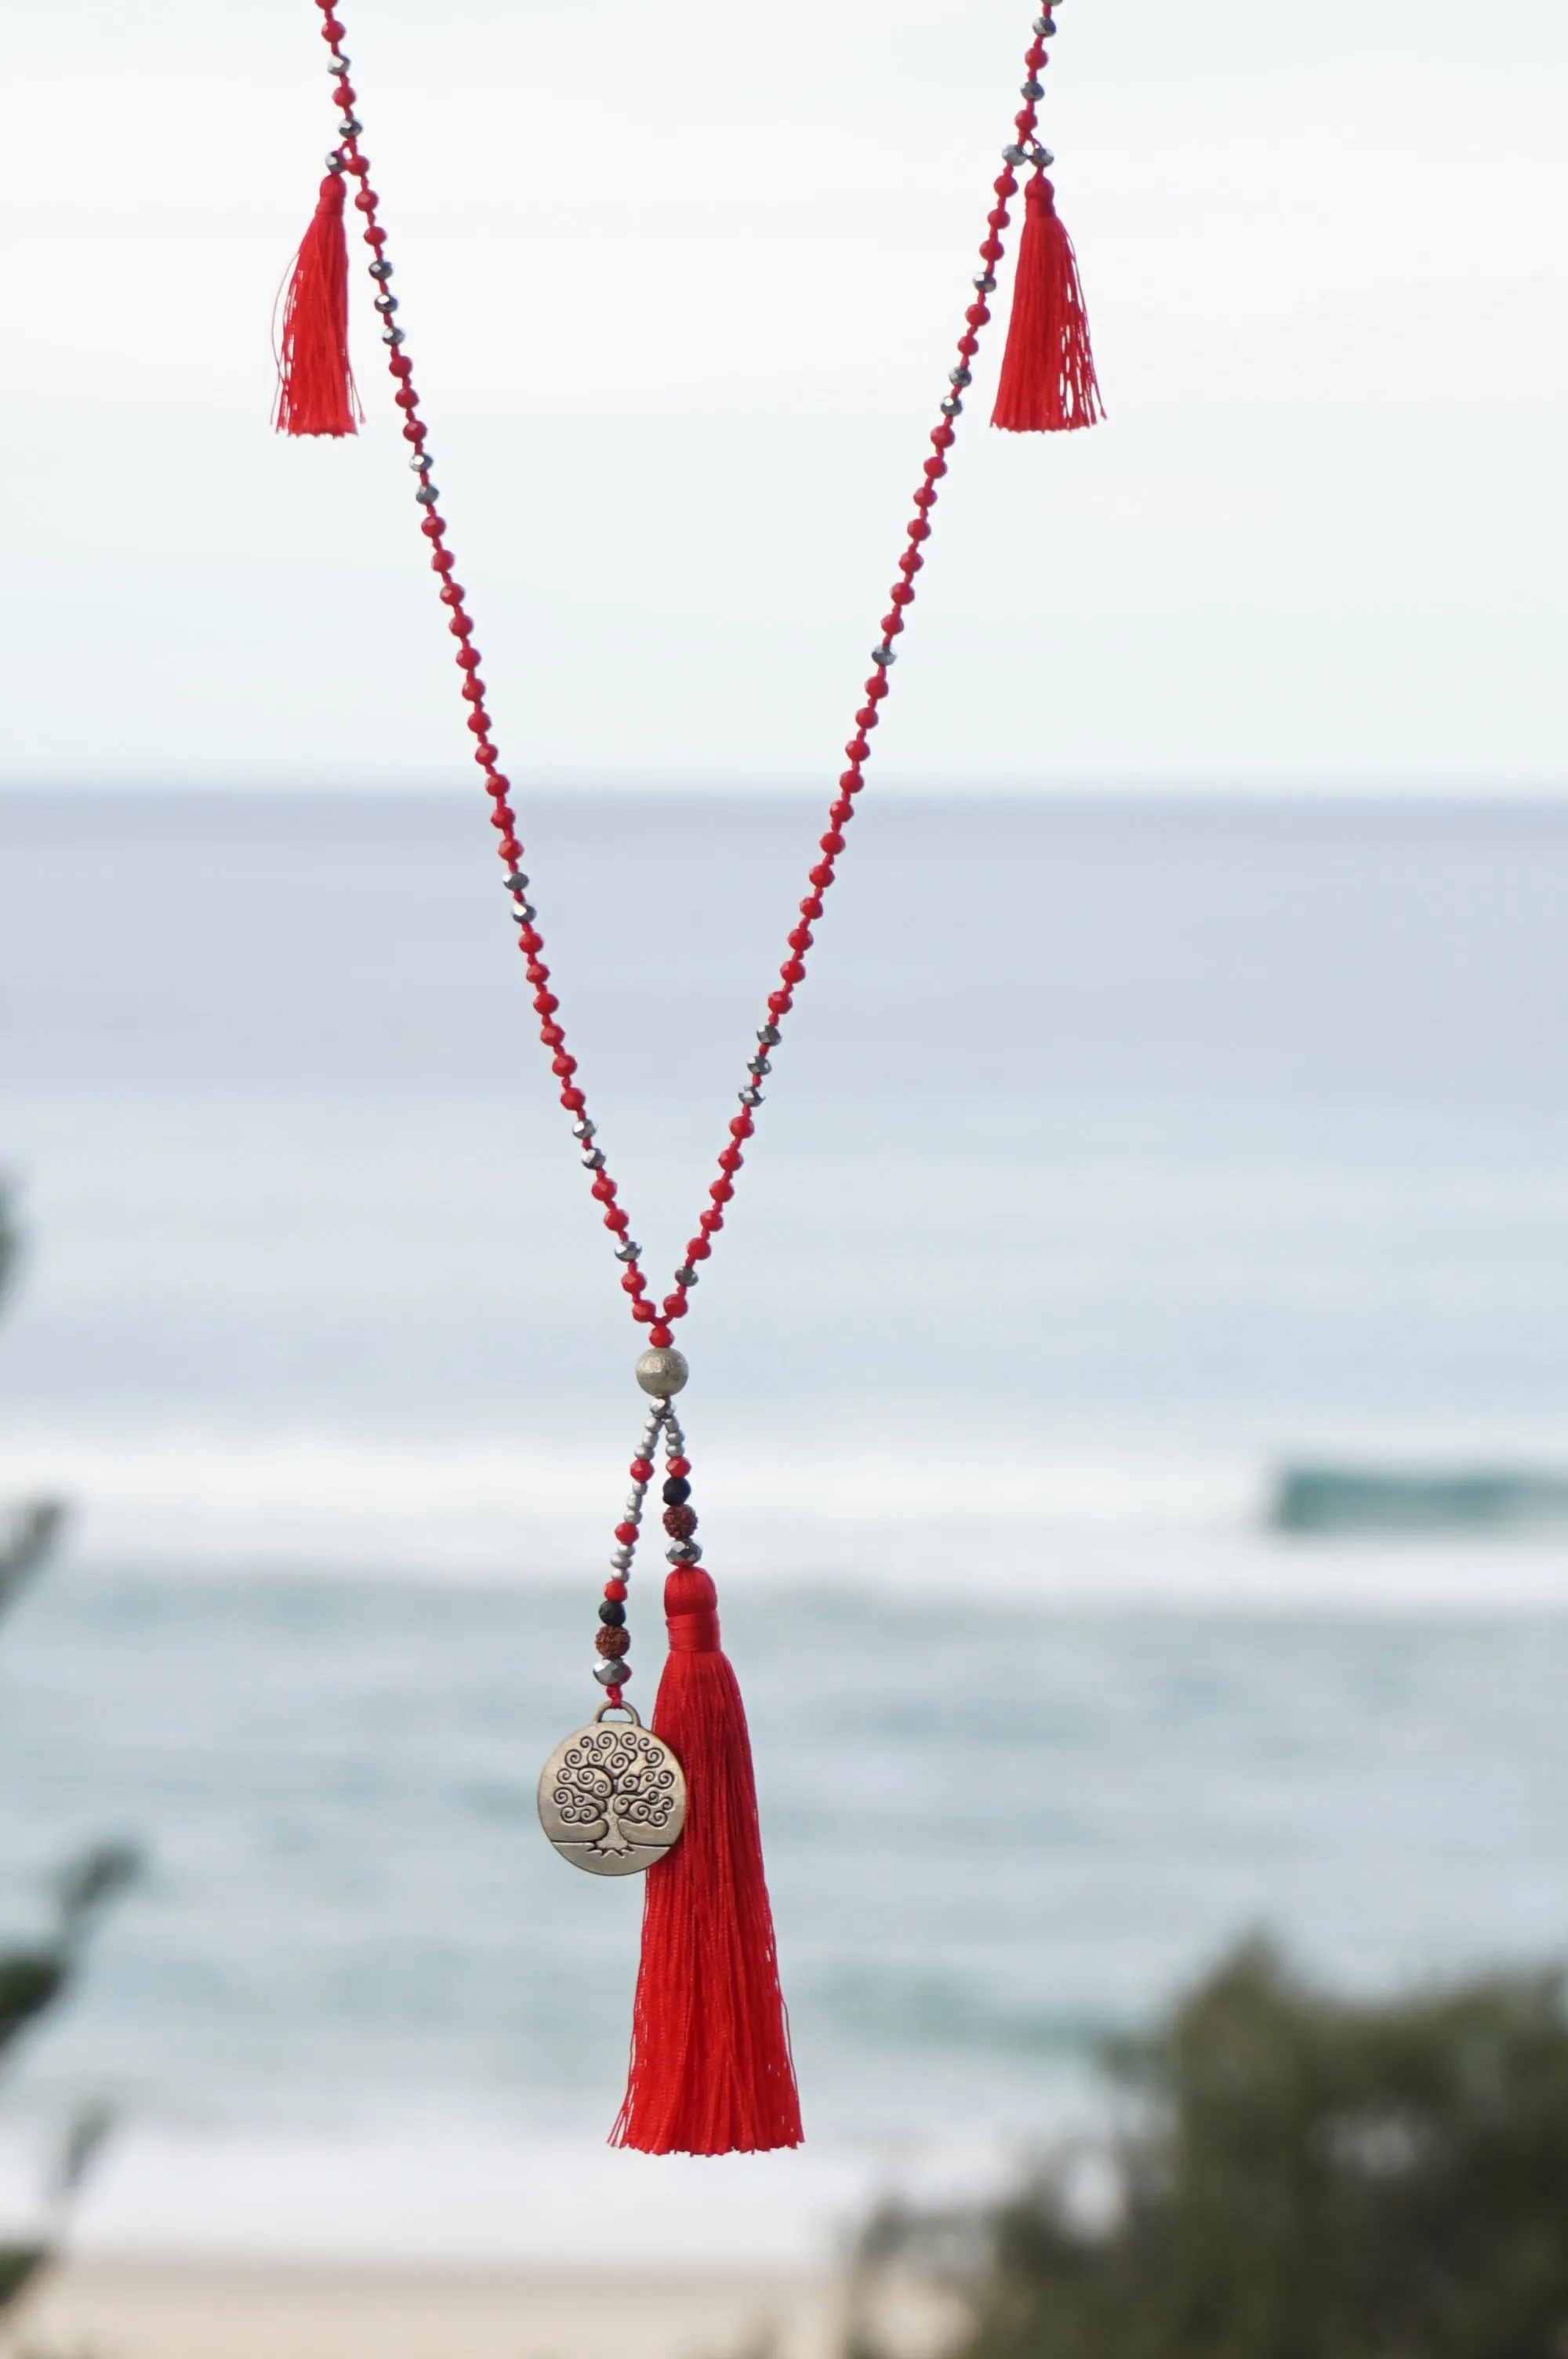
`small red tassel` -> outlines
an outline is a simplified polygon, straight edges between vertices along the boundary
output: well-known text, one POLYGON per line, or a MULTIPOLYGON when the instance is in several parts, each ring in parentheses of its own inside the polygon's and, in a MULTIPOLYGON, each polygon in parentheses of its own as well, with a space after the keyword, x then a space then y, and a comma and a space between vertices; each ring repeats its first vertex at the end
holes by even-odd
POLYGON ((363 414, 352 376, 348 350, 348 264, 344 223, 344 175, 331 172, 322 180, 315 216, 298 249, 284 298, 278 364, 279 387, 274 420, 276 429, 292 436, 354 434, 363 414))
POLYGON ((652 1723, 682 1762, 688 1786, 688 1814, 680 1842, 648 1872, 629 2082, 611 2143, 651 2153, 726 2154, 795 2147, 802 2142, 800 2114, 762 1861, 750 1741, 736 1675, 720 1648, 716 1590, 700 1568, 683 1566, 668 1576, 665 1596, 670 1647, 652 1723))
POLYGON ((1026 188, 1026 217, 1019 249, 1009 334, 992 421, 994 427, 1015 432, 1076 430, 1092 426, 1105 414, 1095 371, 1086 310, 1072 241, 1055 212, 1054 184, 1039 170, 1026 188))

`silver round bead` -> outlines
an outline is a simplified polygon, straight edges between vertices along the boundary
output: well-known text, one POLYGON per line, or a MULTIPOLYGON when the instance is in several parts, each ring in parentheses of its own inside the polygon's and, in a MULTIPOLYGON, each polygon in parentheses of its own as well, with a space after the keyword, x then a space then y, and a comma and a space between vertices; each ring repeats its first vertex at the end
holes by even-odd
POLYGON ((633 1560, 633 1551, 630 1547, 622 1546, 614 1550, 610 1560, 612 1568, 618 1573, 624 1573, 630 1569, 633 1560))
POLYGON ((663 1399, 681 1391, 689 1380, 689 1365, 683 1353, 673 1347, 652 1348, 641 1355, 635 1364, 635 1381, 648 1395, 663 1399))

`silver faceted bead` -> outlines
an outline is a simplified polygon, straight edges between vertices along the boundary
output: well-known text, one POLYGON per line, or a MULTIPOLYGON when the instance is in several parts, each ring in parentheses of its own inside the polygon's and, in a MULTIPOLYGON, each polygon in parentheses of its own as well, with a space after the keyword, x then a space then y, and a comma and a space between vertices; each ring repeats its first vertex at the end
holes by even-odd
POLYGON ((681 1352, 672 1347, 649 1349, 640 1356, 635 1366, 635 1376, 639 1386, 651 1396, 664 1400, 682 1390, 689 1379, 688 1363, 681 1352))
POLYGON ((631 1666, 622 1658, 606 1658, 595 1663, 593 1676, 600 1684, 606 1687, 623 1685, 632 1676, 631 1666))

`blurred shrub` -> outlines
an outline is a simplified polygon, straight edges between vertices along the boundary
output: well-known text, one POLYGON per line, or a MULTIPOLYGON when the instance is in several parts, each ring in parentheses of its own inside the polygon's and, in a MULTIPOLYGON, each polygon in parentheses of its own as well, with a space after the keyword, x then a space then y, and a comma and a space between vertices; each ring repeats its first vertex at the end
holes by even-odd
MULTIPOLYGON (((54 1880, 54 1921, 47 1937, 33 1945, 0 1954, 0 2071, 12 2060, 24 2035, 67 1995, 81 1968, 86 1942, 104 1912, 140 1872, 139 1854, 127 1843, 111 1843, 92 1846, 61 1868, 54 1880)), ((0 2242, 0 2318, 16 2301, 53 2255, 68 2213, 111 2127, 108 2114, 97 2106, 82 2112, 67 2128, 49 2175, 39 2230, 26 2241, 0 2242)), ((63 1521, 63 1508, 54 1501, 37 1501, 16 1513, 0 1545, 0 1611, 14 1602, 48 1558, 63 1521)), ((15 1267, 18 1237, 5 1192, 0 1189, 0 1293, 15 1267)))
POLYGON ((1335 1998, 1296 1979, 1269 1943, 1253 1940, 1225 1959, 1146 2039, 1116 2047, 1106 2062, 1137 2101, 1130 2127, 1103 2150, 1060 2155, 997 2206, 937 2215, 884 2212, 863 2241, 855 2346, 872 2351, 878 2279, 919 2265, 958 2306, 946 2345, 966 2359, 1568 2359, 1568 2011, 1559 1973, 1506 1973, 1374 2004, 1335 1998))

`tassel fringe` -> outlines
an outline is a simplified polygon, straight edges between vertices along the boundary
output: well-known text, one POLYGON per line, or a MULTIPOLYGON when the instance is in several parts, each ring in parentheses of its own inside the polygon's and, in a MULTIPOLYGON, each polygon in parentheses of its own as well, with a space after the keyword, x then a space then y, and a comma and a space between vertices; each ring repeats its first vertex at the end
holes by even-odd
POLYGON ((992 420, 994 427, 1011 432, 1069 431, 1089 428, 1105 415, 1095 371, 1086 310, 1072 241, 1055 212, 1054 184, 1039 170, 1026 188, 1026 217, 1019 249, 1009 335, 992 420))
POLYGON ((348 344, 348 264, 344 222, 344 174, 336 171, 322 180, 316 212, 296 256, 284 297, 277 355, 279 385, 274 417, 276 429, 291 436, 352 436, 363 413, 351 372, 348 344))
POLYGON ((665 1598, 671 1648, 655 1702, 653 1727, 682 1761, 688 1785, 688 1816, 680 1842, 648 1874, 628 2088, 611 2143, 653 2154, 717 2155, 791 2147, 802 2143, 801 2119, 763 1868, 749 1734, 735 1672, 720 1649, 716 1590, 707 1572, 689 1566, 669 1575, 665 1598))

